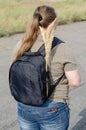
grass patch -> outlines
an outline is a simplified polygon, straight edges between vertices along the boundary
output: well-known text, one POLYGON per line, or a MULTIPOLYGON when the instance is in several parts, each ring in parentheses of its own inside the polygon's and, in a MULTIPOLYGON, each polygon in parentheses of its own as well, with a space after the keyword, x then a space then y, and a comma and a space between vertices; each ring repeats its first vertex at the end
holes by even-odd
POLYGON ((59 25, 64 24, 68 24, 72 22, 81 21, 85 21, 86 19, 86 0, 67 0, 59 2, 45 2, 38 0, 12 0, 0 0, 0 36, 8 36, 17 33, 24 32, 26 28, 28 23, 31 19, 35 8, 40 5, 46 4, 47 5, 53 6, 58 14, 59 18, 59 25))

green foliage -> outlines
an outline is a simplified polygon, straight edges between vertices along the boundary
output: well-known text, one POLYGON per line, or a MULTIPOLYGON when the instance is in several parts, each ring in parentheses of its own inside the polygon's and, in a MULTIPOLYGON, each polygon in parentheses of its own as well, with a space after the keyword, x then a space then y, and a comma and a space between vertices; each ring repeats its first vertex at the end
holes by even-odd
POLYGON ((86 2, 86 0, 66 0, 69 2, 75 2, 73 3, 78 2, 86 2))
POLYGON ((27 26, 28 22, 30 22, 32 18, 32 15, 34 10, 37 6, 42 5, 44 4, 49 5, 54 7, 59 17, 59 25, 64 24, 68 24, 72 22, 81 21, 82 21, 86 20, 86 0, 67 0, 59 2, 43 2, 39 0, 8 0, 0 0, 0 36, 8 36, 17 33, 24 32, 27 26))

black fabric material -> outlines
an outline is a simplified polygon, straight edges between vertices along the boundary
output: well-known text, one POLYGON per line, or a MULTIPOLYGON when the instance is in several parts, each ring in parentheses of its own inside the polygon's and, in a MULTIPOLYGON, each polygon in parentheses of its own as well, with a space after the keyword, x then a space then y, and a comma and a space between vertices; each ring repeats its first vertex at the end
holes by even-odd
MULTIPOLYGON (((57 84, 52 85, 51 80, 49 74, 49 72, 46 73, 45 65, 46 65, 44 57, 45 57, 45 50, 44 43, 39 49, 36 53, 29 51, 30 52, 25 52, 24 55, 14 62, 11 66, 9 72, 9 84, 12 96, 18 101, 23 103, 29 105, 39 106, 40 105, 47 100, 54 90, 57 85, 60 81, 62 77, 55 83, 57 84), (48 84, 48 96, 46 93, 46 84, 48 84)), ((54 38, 52 45, 52 49, 53 48, 57 45, 61 43, 62 43, 62 41, 55 37, 54 38)))

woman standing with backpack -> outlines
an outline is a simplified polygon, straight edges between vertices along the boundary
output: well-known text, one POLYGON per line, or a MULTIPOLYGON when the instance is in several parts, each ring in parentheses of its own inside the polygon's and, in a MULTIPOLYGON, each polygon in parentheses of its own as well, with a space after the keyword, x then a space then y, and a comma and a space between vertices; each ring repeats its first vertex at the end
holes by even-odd
MULTIPOLYGON (((69 88, 70 86, 74 86, 76 87, 80 85, 80 76, 77 67, 76 63, 70 51, 70 50, 65 43, 57 44, 59 45, 55 46, 51 51, 52 46, 52 42, 54 37, 54 33, 57 23, 57 16, 53 8, 45 5, 35 8, 37 9, 34 11, 33 18, 31 24, 27 29, 23 39, 21 43, 17 49, 13 58, 13 61, 15 61, 21 57, 26 51, 31 50, 32 52, 36 52, 40 47, 42 44, 43 43, 36 42, 38 35, 41 34, 43 38, 43 40, 45 44, 46 56, 45 55, 46 65, 46 71, 48 68, 53 82, 54 83, 62 77, 58 85, 47 101, 42 104, 38 106, 27 105, 21 102, 18 102, 18 118, 20 126, 20 130, 68 130, 69 122, 69 114, 70 116, 69 107, 69 98, 68 96, 69 92, 69 88)), ((22 93, 19 94, 22 95, 22 93)), ((23 100, 25 100, 24 97, 23 100)), ((27 67, 26 70, 27 72, 27 67)))

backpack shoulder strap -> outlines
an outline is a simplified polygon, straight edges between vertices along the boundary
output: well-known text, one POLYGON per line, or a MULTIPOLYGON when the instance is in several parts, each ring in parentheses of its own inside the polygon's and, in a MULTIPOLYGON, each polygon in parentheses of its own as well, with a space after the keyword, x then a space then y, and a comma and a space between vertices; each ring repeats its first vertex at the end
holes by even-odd
POLYGON ((60 43, 64 43, 65 42, 56 37, 54 37, 52 45, 52 49, 57 45, 62 44, 60 43))
MULTIPOLYGON (((63 41, 56 37, 54 37, 52 44, 52 49, 57 45, 65 42, 63 42, 63 41)), ((43 43, 42 46, 38 49, 37 53, 43 56, 45 56, 45 45, 43 43)))

